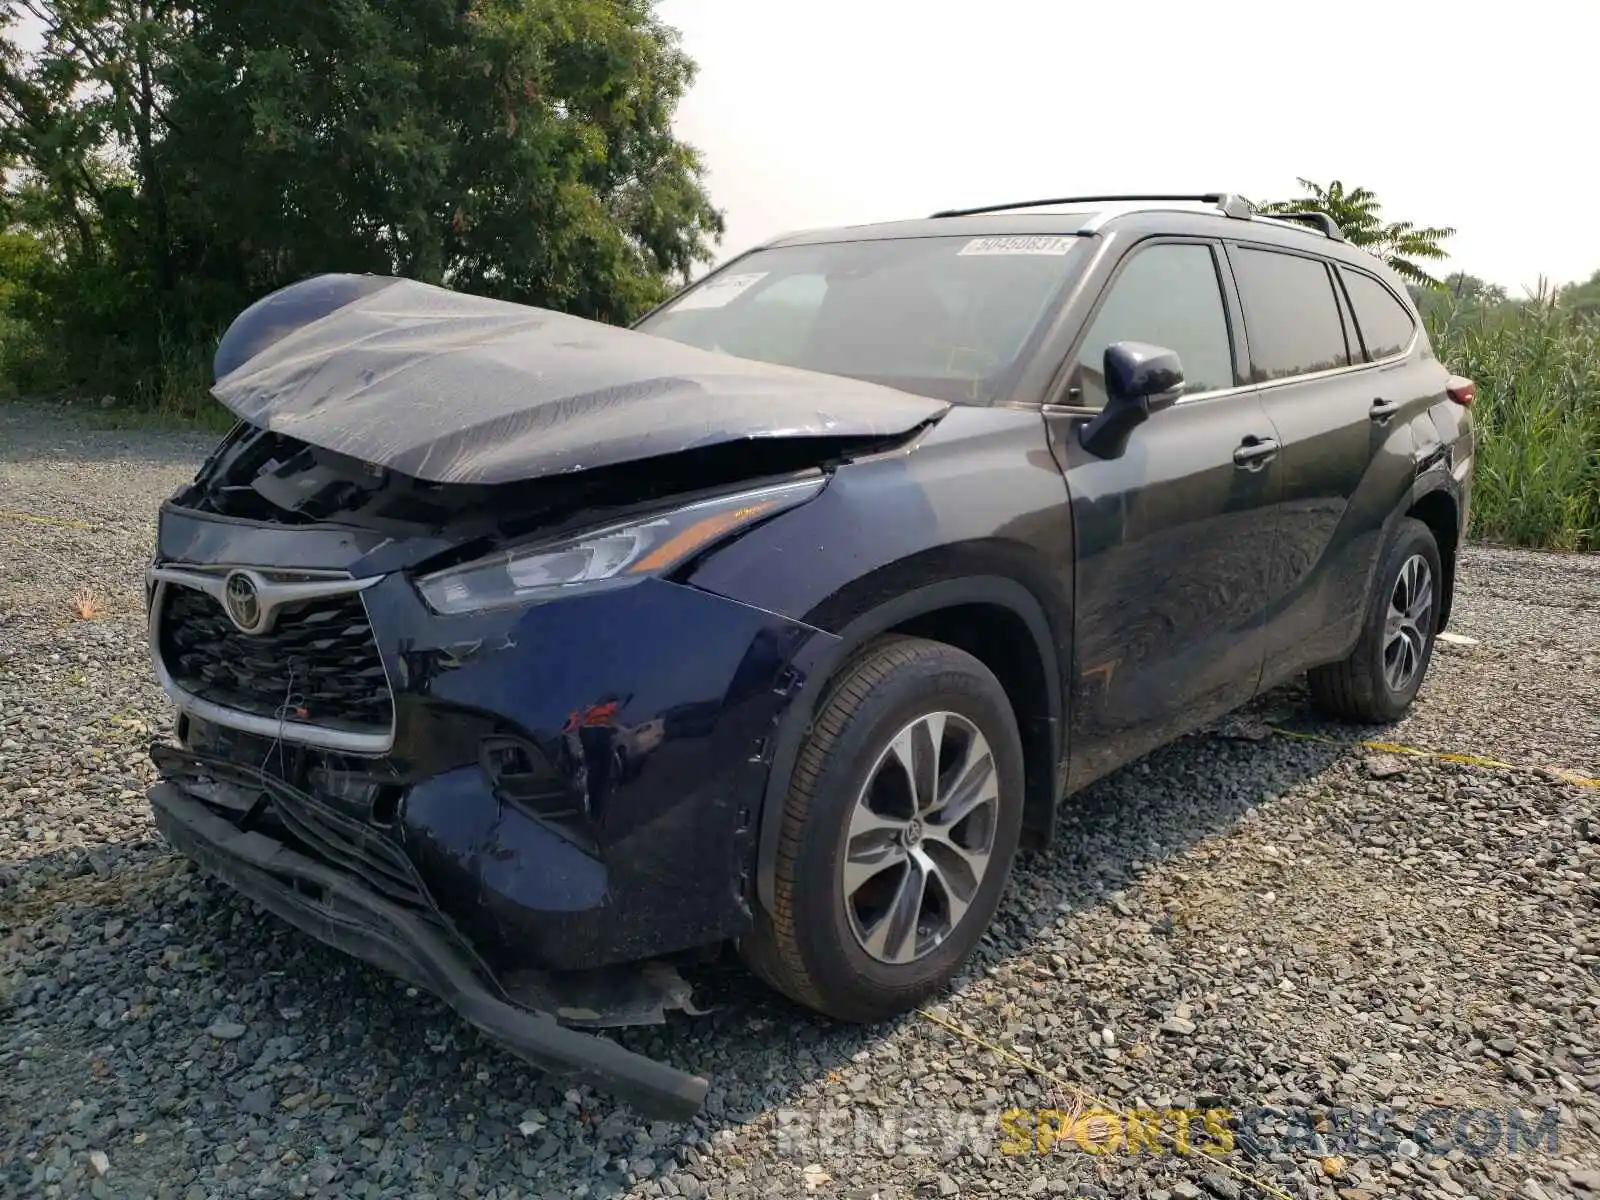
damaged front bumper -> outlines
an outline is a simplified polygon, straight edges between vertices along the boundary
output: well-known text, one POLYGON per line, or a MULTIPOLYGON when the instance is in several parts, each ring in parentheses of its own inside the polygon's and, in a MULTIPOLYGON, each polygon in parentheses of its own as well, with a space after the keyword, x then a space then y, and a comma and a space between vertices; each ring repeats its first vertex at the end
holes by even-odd
POLYGON ((756 825, 770 774, 773 737, 804 677, 794 664, 801 649, 837 640, 800 622, 661 577, 517 607, 441 615, 423 602, 411 572, 441 549, 436 541, 331 525, 282 525, 226 519, 171 503, 163 509, 149 595, 151 648, 158 678, 178 709, 175 743, 151 750, 163 782, 150 797, 160 827, 181 851, 309 933, 437 993, 495 1038, 558 1074, 590 1081, 654 1114, 688 1115, 706 1084, 574 1029, 661 1022, 667 1009, 694 1010, 671 961, 705 953, 743 935, 753 918, 756 825), (227 606, 232 578, 247 579, 248 621, 227 606))
POLYGON ((609 1040, 564 1026, 553 1013, 516 1004, 438 909, 425 902, 426 892, 399 855, 387 860, 368 846, 346 840, 339 851, 341 816, 264 773, 241 788, 237 768, 209 763, 171 748, 157 747, 156 759, 168 781, 156 785, 149 794, 157 827, 175 848, 233 888, 308 934, 439 996, 464 1019, 535 1066, 626 1100, 647 1117, 683 1121, 697 1113, 709 1087, 706 1079, 629 1051, 609 1040), (294 847, 296 836, 345 861, 341 870, 294 847), (258 817, 269 811, 293 834, 288 838, 275 837, 258 817), (226 799, 222 812, 170 780, 186 778, 210 800, 226 799))

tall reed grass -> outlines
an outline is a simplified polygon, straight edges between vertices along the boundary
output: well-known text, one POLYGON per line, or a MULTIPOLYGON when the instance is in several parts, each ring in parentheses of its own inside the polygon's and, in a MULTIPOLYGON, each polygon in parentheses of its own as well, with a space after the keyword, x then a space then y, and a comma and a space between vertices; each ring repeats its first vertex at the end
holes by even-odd
POLYGON ((1443 303, 1428 313, 1429 331, 1437 354, 1451 369, 1476 381, 1479 395, 1473 409, 1478 440, 1470 535, 1479 541, 1558 550, 1600 550, 1600 320, 1576 316, 1559 308, 1553 291, 1543 285, 1527 302, 1475 309, 1443 303))

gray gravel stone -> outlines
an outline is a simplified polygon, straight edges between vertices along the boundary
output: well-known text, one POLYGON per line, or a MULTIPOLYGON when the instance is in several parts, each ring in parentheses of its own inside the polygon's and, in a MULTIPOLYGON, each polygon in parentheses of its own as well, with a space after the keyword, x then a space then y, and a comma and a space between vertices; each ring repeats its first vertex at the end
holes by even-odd
POLYGON ((1368 775, 1375 779, 1388 779, 1405 774, 1408 768, 1405 760, 1397 755, 1386 754, 1368 756, 1365 763, 1368 775))
POLYGON ((709 1074, 714 1084, 704 1115, 685 1126, 646 1124, 588 1091, 551 1083, 461 1025, 442 1005, 301 936, 191 869, 154 835, 146 805, 149 741, 166 735, 172 715, 148 668, 140 581, 159 500, 188 477, 212 438, 96 431, 60 412, 0 406, 0 509, 66 523, 0 523, 0 1195, 480 1197, 932 1197, 948 1182, 963 1196, 1216 1196, 1218 1175, 1194 1155, 1003 1152, 1000 1113, 1072 1107, 1074 1086, 1131 1107, 1396 1110, 1390 1143, 1337 1149, 1345 1169, 1330 1179, 1311 1149, 1238 1143, 1230 1162, 1299 1198, 1513 1196, 1530 1177, 1549 1197, 1600 1195, 1600 796, 1556 777, 1405 756, 1403 772, 1373 771, 1368 751, 1276 736, 1272 724, 1345 741, 1360 736, 1600 777, 1600 558, 1470 549, 1462 563, 1453 624, 1475 644, 1441 646, 1415 709, 1392 728, 1364 732, 1317 721, 1298 682, 1262 698, 1214 734, 1195 734, 1074 796, 1051 851, 1023 857, 992 933, 938 1012, 1008 1053, 996 1054, 915 1017, 870 1030, 831 1025, 771 995, 737 969, 707 971, 715 1013, 618 1035, 625 1044, 709 1074), (1435 1108, 1525 1109, 1530 1131, 1549 1099, 1560 1102, 1559 1145, 1482 1158, 1422 1142, 1435 1108), (907 1117, 931 1108, 934 1119, 988 1121, 967 1138, 905 1137, 907 1117), (781 1111, 805 1115, 813 1134, 798 1152, 777 1135, 781 1111), (811 1164, 831 1181, 807 1194, 801 1172, 811 1164), (1017 1066, 1014 1054, 1054 1073, 1049 1081, 1017 1066), (91 620, 74 615, 79 596, 95 600, 91 620))

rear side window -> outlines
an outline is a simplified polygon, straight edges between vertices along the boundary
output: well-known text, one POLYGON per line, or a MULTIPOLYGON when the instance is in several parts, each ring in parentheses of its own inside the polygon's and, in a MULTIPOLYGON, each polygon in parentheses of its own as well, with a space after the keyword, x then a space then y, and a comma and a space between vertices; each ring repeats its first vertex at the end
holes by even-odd
POLYGON ((1340 269, 1354 312, 1355 318, 1369 362, 1397 356, 1411 343, 1415 330, 1415 324, 1409 312, 1395 296, 1376 279, 1356 271, 1340 269))
POLYGON ((1351 361, 1340 311, 1327 267, 1319 260, 1286 253, 1240 248, 1231 252, 1244 311, 1255 382, 1283 379, 1350 365, 1351 361))
POLYGON ((1080 395, 1073 404, 1100 409, 1106 402, 1102 356, 1110 345, 1123 341, 1141 341, 1176 351, 1185 374, 1186 395, 1232 387, 1235 382, 1229 330, 1213 252, 1207 245, 1174 243, 1160 244, 1137 251, 1115 278, 1080 347, 1076 377, 1080 395))

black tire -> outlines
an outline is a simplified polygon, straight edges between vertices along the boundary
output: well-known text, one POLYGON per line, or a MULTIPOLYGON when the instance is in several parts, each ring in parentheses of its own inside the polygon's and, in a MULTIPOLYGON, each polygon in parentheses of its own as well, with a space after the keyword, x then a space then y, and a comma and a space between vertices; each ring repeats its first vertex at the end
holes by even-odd
POLYGON ((992 920, 1010 873, 1020 833, 1024 788, 1024 763, 1016 719, 1001 683, 978 659, 947 644, 892 635, 869 644, 843 666, 828 687, 796 762, 784 808, 776 868, 774 912, 758 909, 753 930, 739 946, 753 972, 798 1003, 840 1020, 870 1024, 911 1010, 948 984, 972 953, 992 920), (924 714, 950 711, 972 723, 988 743, 999 791, 989 865, 965 913, 941 943, 918 960, 902 964, 878 961, 866 952, 853 931, 842 888, 843 855, 857 798, 894 736, 924 714))
POLYGON ((1425 677, 1431 660, 1442 599, 1443 574, 1438 546, 1431 530, 1421 521, 1407 517, 1398 523, 1377 577, 1377 589, 1371 598, 1360 638, 1349 657, 1340 662, 1311 669, 1307 677, 1313 702, 1323 713, 1338 720, 1368 724, 1386 724, 1399 719, 1409 709, 1425 677), (1385 673, 1386 625, 1403 567, 1415 556, 1423 558, 1430 572, 1431 600, 1425 620, 1417 623, 1423 640, 1416 668, 1400 688, 1392 687, 1385 673))

